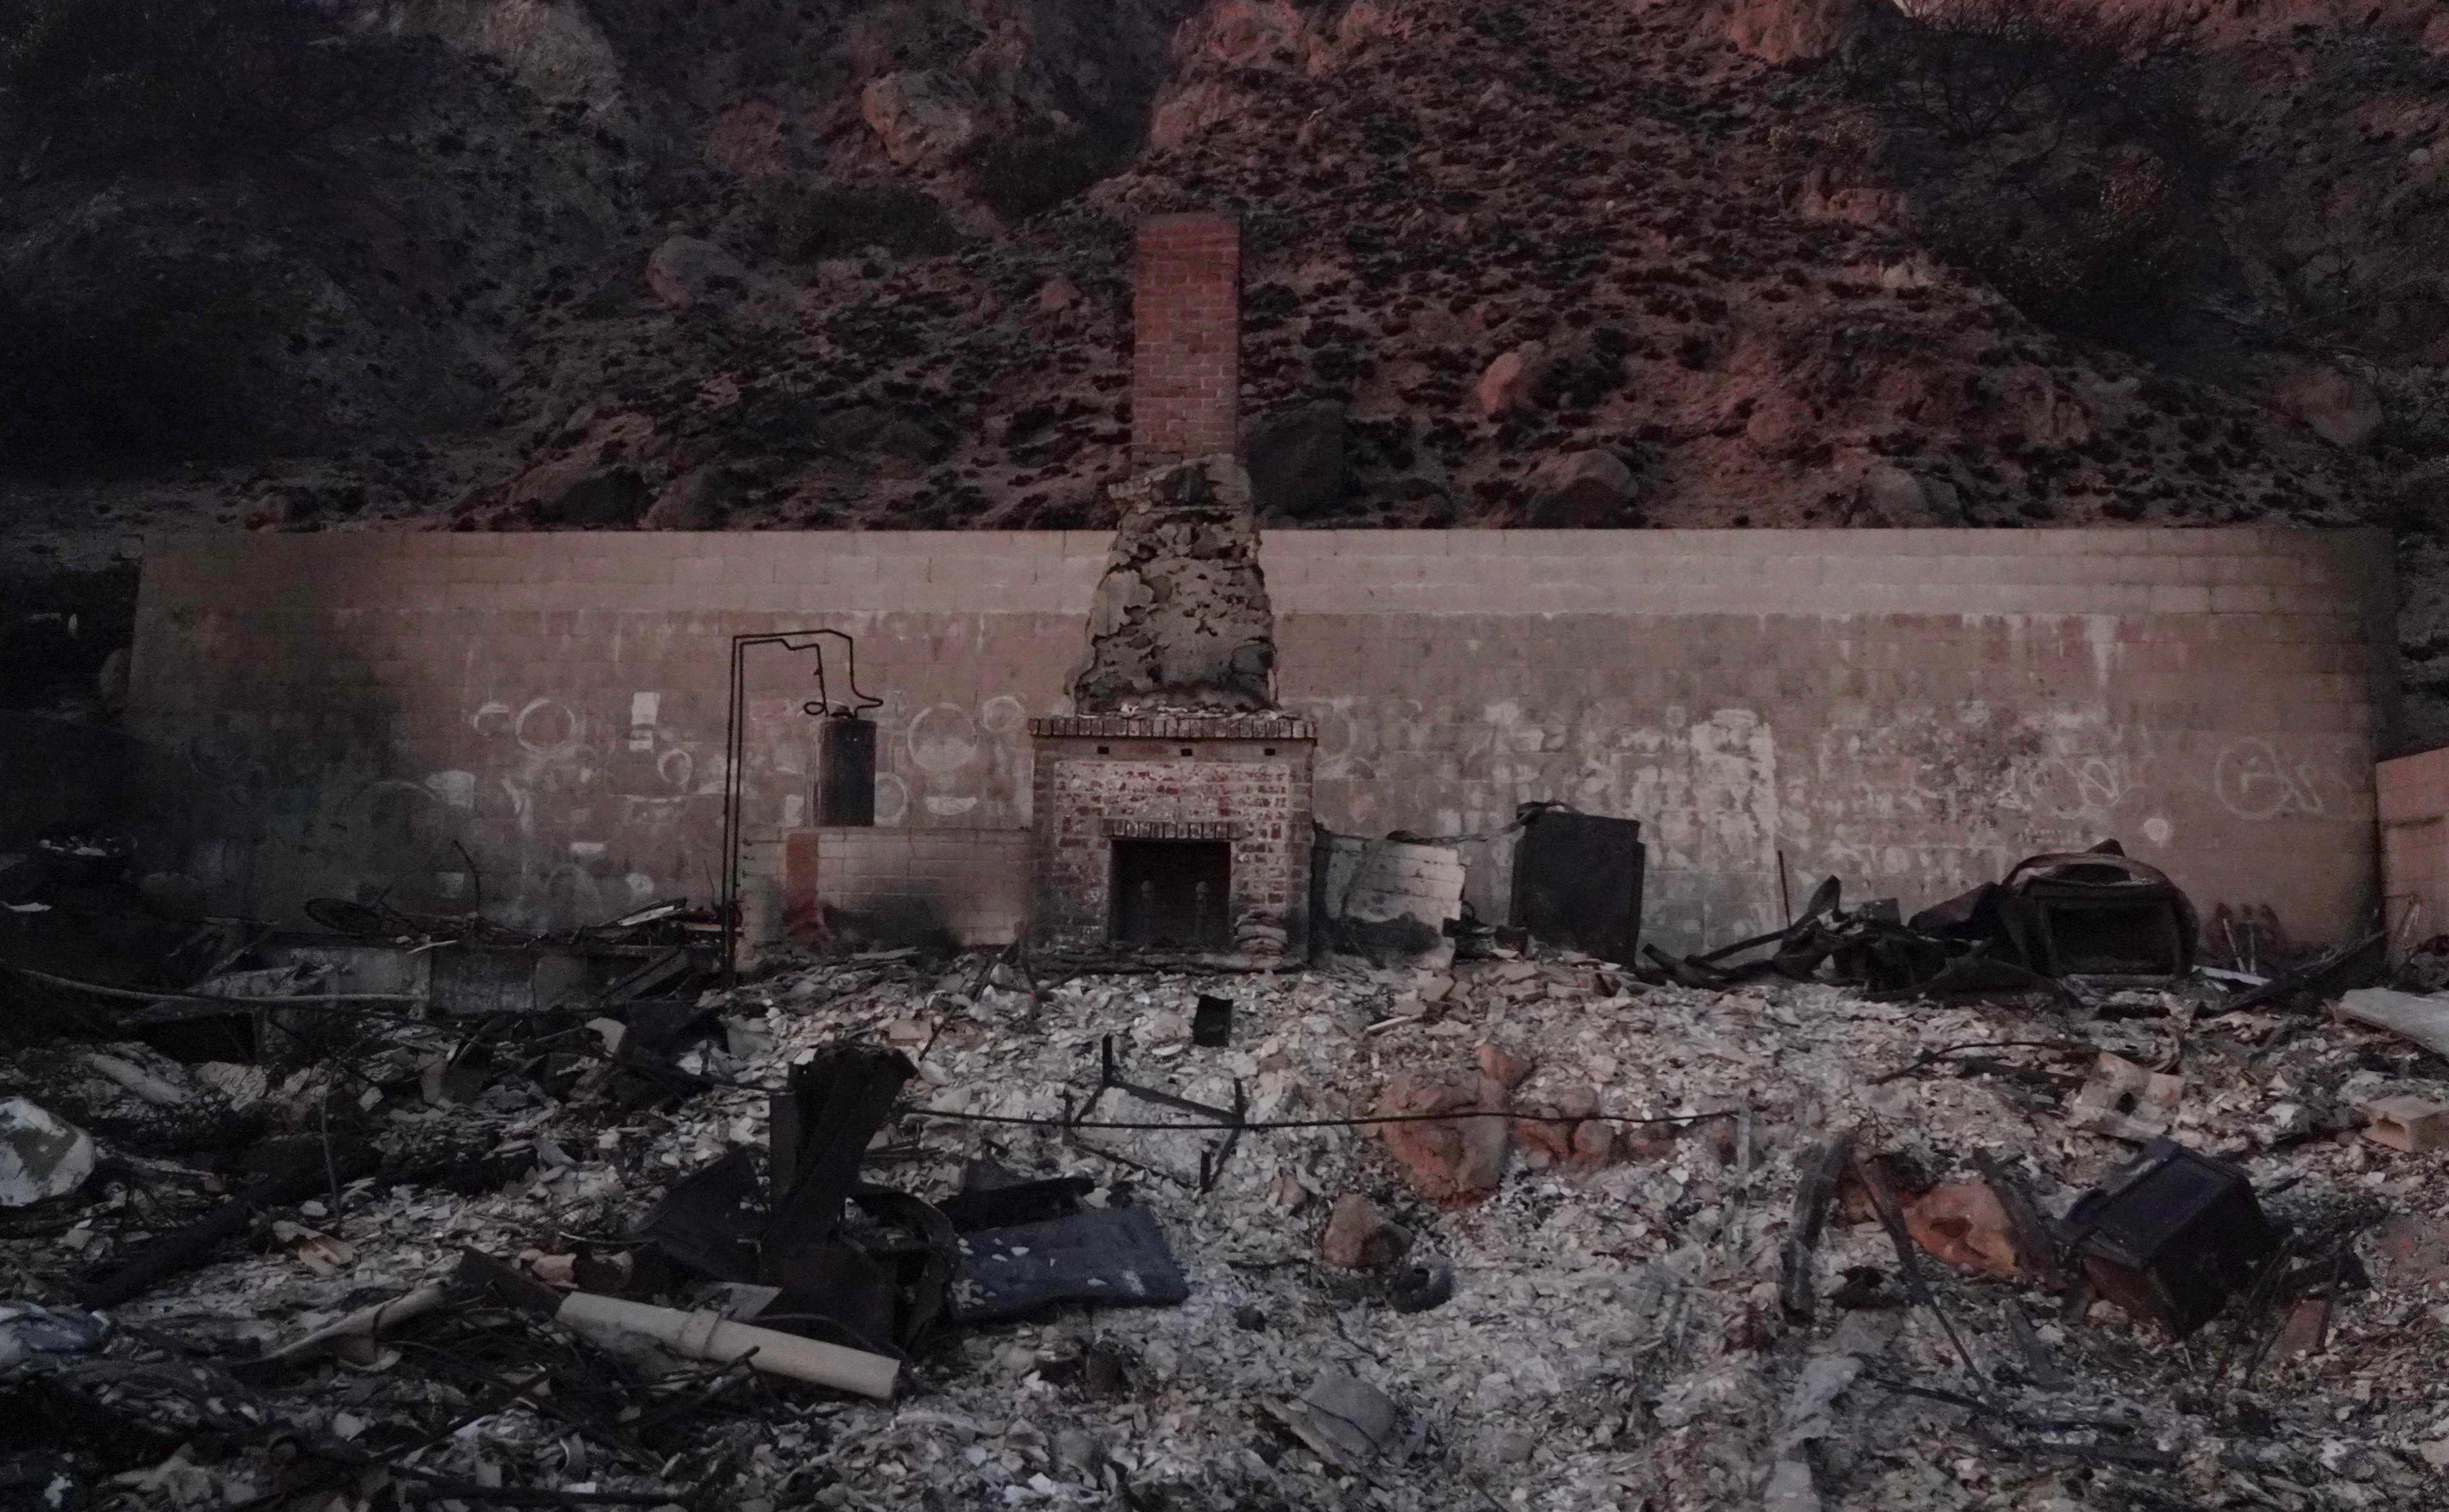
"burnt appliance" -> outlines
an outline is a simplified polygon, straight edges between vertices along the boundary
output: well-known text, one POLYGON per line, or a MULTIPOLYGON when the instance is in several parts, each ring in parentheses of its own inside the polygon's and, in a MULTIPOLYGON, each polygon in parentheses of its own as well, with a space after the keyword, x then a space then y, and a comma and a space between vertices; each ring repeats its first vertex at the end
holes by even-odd
POLYGON ((2187 1337, 2216 1314, 2230 1295, 2248 1288, 2277 1250, 2279 1239, 2266 1222, 2245 1172, 2165 1138, 2151 1140, 2134 1162, 2077 1202, 2067 1219, 2077 1236, 2073 1247, 2094 1289, 2135 1317, 2155 1319, 2175 1338, 2187 1337))
POLYGON ((2001 883, 2013 904, 2008 918, 2029 966, 2045 976, 2143 979, 2184 977, 2192 970, 2197 925, 2189 901, 2160 870, 2111 848, 2036 857, 2022 862, 2001 883))
POLYGON ((1995 959, 2012 961, 2046 978, 2084 977, 2110 982, 2155 982, 2187 976, 2193 968, 2200 922, 2189 898, 2157 868, 2126 855, 2113 839, 2085 851, 2043 854, 2020 861, 2000 882, 1983 884, 1915 915, 1908 924, 1914 933, 1988 946, 1995 959))
POLYGON ((874 721, 851 710, 838 710, 819 723, 814 819, 820 827, 869 827, 875 825, 877 779, 877 726, 874 721))

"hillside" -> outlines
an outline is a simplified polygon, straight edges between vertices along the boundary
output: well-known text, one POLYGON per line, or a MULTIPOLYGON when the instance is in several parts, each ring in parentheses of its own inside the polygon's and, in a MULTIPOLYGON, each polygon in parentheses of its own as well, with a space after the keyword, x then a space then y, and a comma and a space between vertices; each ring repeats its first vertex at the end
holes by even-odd
POLYGON ((101 568, 152 532, 200 528, 1057 528, 1106 524, 1128 430, 1128 228, 1147 212, 1213 205, 1244 217, 1247 445, 1269 525, 1859 526, 2381 521, 2400 532, 2414 741, 2449 739, 2449 26, 2429 4, 2126 2, 2105 17, 2039 0, 1969 0, 1942 29, 1863 0, 927 0, 646 5, 636 0, 420 0, 351 11, 340 47, 392 59, 395 90, 298 147, 233 159, 68 164, 19 135, 0 207, 0 315, 24 330, 10 445, 5 564, 21 578, 101 568))

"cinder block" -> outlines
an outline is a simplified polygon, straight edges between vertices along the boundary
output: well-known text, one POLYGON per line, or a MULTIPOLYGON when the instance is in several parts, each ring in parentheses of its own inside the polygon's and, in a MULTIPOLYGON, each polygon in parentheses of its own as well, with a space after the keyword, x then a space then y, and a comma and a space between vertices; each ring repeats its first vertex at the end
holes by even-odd
POLYGON ((2368 1121, 2363 1133, 2367 1140, 2406 1153, 2423 1153, 2449 1146, 2449 1106, 2418 1096, 2402 1095, 2381 1098, 2362 1107, 2368 1121))

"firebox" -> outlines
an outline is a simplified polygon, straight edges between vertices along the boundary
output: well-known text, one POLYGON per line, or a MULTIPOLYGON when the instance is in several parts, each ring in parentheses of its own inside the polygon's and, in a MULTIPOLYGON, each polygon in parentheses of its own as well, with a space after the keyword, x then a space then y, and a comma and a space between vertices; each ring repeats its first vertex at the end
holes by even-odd
POLYGON ((1112 942, 1126 950, 1168 949, 1221 952, 1231 949, 1230 843, 1220 841, 1120 841, 1112 843, 1112 942))
POLYGON ((1306 720, 1275 713, 1255 714, 1076 715, 1032 719, 1033 936, 1053 956, 1081 960, 1181 960, 1231 968, 1265 967, 1299 961, 1307 950, 1307 894, 1312 835, 1310 785, 1315 731, 1306 720))

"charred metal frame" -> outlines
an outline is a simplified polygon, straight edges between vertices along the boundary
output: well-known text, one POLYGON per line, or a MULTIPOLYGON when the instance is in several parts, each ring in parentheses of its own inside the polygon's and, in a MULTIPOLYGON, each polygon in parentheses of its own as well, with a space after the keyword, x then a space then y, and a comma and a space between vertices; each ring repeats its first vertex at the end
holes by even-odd
POLYGON ((830 701, 821 652, 812 672, 817 682, 817 698, 802 705, 802 714, 819 718, 832 714, 850 715, 883 705, 883 700, 864 693, 856 685, 855 639, 839 630, 823 629, 778 632, 734 634, 730 641, 723 822, 723 870, 718 910, 723 927, 723 977, 726 987, 737 984, 739 863, 744 776, 745 732, 743 715, 746 653, 752 647, 777 645, 794 652, 820 649, 825 637, 839 639, 844 647, 846 682, 851 698, 838 705, 830 701))
POLYGON ((1119 1074, 1112 1035, 1107 1035, 1101 1042, 1101 1074, 1098 1087, 1076 1114, 1070 1111, 1068 1094, 1063 1123, 1073 1146, 1109 1159, 1122 1158, 1079 1141, 1077 1125, 1091 1118, 1106 1092, 1114 1091, 1135 1099, 1201 1115, 1210 1122, 1178 1126, 1185 1130, 1222 1129, 1225 1137, 1214 1149, 1201 1149, 1196 1191, 1203 1194, 1210 1192, 1247 1125, 1247 1095, 1241 1078, 1234 1078, 1234 1100, 1232 1108, 1220 1108, 1124 1080, 1119 1074))

